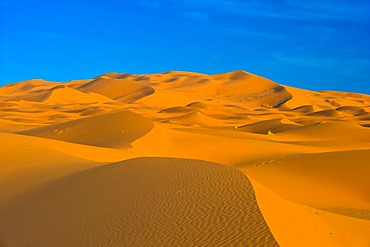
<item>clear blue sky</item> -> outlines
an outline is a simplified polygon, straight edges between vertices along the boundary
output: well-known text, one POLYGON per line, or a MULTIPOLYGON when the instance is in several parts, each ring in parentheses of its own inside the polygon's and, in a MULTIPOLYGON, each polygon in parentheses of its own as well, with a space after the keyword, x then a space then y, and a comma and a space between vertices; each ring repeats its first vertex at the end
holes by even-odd
POLYGON ((0 84, 35 78, 43 78, 48 80, 65 81, 72 79, 90 78, 111 71, 131 73, 152 73, 173 70, 181 70, 208 73, 218 73, 241 69, 267 77, 279 83, 310 89, 319 90, 329 89, 370 93, 370 0, 364 0, 222 0, 106 0, 102 1, 90 0, 0 0, 0 84))

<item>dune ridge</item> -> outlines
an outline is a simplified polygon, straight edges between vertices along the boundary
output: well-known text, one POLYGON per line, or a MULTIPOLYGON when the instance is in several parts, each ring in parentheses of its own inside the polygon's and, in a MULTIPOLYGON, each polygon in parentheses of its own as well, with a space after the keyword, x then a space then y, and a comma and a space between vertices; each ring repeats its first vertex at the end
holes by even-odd
POLYGON ((38 79, 15 83, 0 87, 0 169, 0 245, 9 246, 152 246, 357 246, 370 247, 370 196, 369 191, 370 129, 370 95, 330 91, 318 92, 282 85, 257 75, 239 70, 231 72, 212 75, 181 71, 172 71, 154 74, 126 74, 111 72, 88 79, 65 82, 50 82, 38 79))

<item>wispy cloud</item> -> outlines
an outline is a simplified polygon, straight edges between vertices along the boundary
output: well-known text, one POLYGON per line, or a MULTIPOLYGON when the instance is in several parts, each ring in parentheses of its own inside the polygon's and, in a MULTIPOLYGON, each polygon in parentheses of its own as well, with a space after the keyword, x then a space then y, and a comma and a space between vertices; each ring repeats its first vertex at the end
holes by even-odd
POLYGON ((304 53, 296 54, 281 53, 272 54, 273 61, 279 64, 297 67, 311 68, 315 69, 319 69, 328 73, 333 73, 341 75, 351 76, 358 75, 369 75, 370 59, 366 58, 353 58, 355 57, 347 58, 343 58, 339 60, 338 58, 331 56, 325 56, 309 54, 302 54, 304 53))
POLYGON ((235 27, 233 28, 223 27, 219 27, 219 29, 229 32, 237 34, 243 36, 249 36, 262 38, 275 40, 279 39, 280 40, 291 40, 294 38, 278 33, 258 31, 253 30, 245 28, 239 28, 235 27))
POLYGON ((313 21, 322 20, 336 20, 361 22, 370 21, 370 3, 364 0, 358 1, 336 0, 338 1, 330 0, 323 1, 321 0, 313 0, 309 1, 303 0, 285 0, 275 1, 269 0, 265 1, 253 0, 246 1, 236 0, 168 0, 164 1, 150 0, 131 1, 139 5, 152 8, 175 8, 180 13, 187 13, 197 19, 203 21, 205 17, 230 15, 242 17, 284 19, 313 21))
POLYGON ((341 20, 366 21, 370 19, 370 5, 366 2, 351 2, 340 0, 342 1, 325 1, 325 2, 317 0, 307 1, 300 0, 270 1, 263 1, 252 0, 248 1, 226 0, 213 1, 209 0, 186 0, 182 1, 178 0, 171 0, 172 2, 176 2, 178 6, 195 9, 206 9, 212 14, 216 15, 231 14, 246 17, 258 17, 303 20, 341 20))
POLYGON ((181 14, 183 17, 194 20, 199 22, 208 23, 210 22, 210 17, 208 13, 204 11, 196 10, 194 11, 182 11, 181 14))
POLYGON ((295 12, 304 13, 309 16, 315 16, 321 18, 331 19, 354 20, 370 20, 370 4, 366 1, 351 1, 335 0, 337 1, 329 0, 324 1, 316 0, 305 1, 301 0, 288 0, 287 3, 292 6, 297 8, 295 12))

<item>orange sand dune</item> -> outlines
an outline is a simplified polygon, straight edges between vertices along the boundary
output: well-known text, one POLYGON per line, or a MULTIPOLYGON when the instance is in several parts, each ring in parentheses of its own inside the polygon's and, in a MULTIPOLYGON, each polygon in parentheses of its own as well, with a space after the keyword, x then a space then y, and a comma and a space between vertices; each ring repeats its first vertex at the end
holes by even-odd
POLYGON ((88 145, 107 147, 126 147, 124 148, 130 147, 131 142, 139 138, 149 132, 153 127, 153 123, 137 114, 128 111, 124 111, 84 118, 32 129, 19 133, 23 134, 47 138, 60 140, 88 145))
POLYGON ((141 98, 151 94, 155 91, 153 88, 139 81, 135 80, 129 80, 129 78, 123 79, 111 79, 99 78, 92 81, 85 83, 81 85, 75 84, 70 86, 82 92, 94 92, 106 96, 110 98, 118 101, 127 102, 131 103, 141 98))
POLYGON ((68 142, 63 142, 49 139, 4 133, 0 132, 0 138, 4 144, 0 148, 1 165, 0 176, 0 204, 2 204, 7 200, 17 195, 60 177, 109 162, 118 161, 135 156, 127 151, 76 144, 68 142))
POLYGON ((329 91, 316 92, 278 84, 268 79, 243 71, 237 71, 214 75, 177 71, 136 75, 110 72, 88 80, 73 80, 65 83, 30 80, 0 87, 0 139, 3 144, 0 148, 0 245, 9 246, 291 246, 370 246, 370 182, 368 178, 370 154, 370 95, 329 91))
POLYGON ((19 246, 93 246, 193 246, 228 246, 232 245, 249 246, 278 246, 265 222, 256 202, 252 187, 247 178, 240 172, 222 165, 193 160, 153 158, 140 158, 103 166, 68 176, 46 185, 39 189, 30 192, 26 195, 0 207, 0 226, 3 236, 3 242, 19 246))
POLYGON ((0 92, 5 95, 2 95, 3 98, 6 94, 9 96, 12 96, 8 94, 28 94, 26 93, 36 88, 41 88, 44 86, 50 88, 48 87, 53 87, 58 84, 56 84, 40 79, 36 79, 32 80, 28 80, 23 82, 14 83, 6 85, 0 88, 0 92))
POLYGON ((317 208, 338 208, 356 210, 354 209, 364 210, 365 217, 370 219, 370 210, 369 206, 370 200, 370 182, 368 174, 370 173, 369 158, 370 149, 363 150, 343 151, 307 154, 302 154, 285 158, 278 161, 274 161, 267 164, 251 167, 244 168, 251 177, 263 184, 279 195, 291 201, 317 208), (312 193, 312 191, 318 191, 321 193, 312 193), (335 163, 335 169, 332 168, 335 163), (355 161, 352 160, 355 156, 355 161))

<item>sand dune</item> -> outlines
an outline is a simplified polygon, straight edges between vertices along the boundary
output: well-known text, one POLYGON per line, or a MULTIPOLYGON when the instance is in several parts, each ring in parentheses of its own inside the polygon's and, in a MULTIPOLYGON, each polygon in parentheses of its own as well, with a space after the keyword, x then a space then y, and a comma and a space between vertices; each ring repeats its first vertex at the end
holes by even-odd
POLYGON ((370 197, 369 192, 370 128, 370 95, 329 91, 316 92, 278 84, 268 79, 243 71, 236 71, 213 75, 180 71, 171 71, 157 74, 123 74, 111 72, 86 80, 73 80, 65 83, 44 81, 39 79, 15 83, 0 87, 0 139, 3 144, 0 148, 0 245, 9 246, 279 246, 370 246, 370 197))
POLYGON ((127 158, 134 157, 134 155, 124 151, 120 150, 88 146, 35 137, 4 133, 0 133, 0 138, 4 144, 0 148, 1 164, 0 177, 0 204, 4 203, 11 198, 37 187, 54 179, 102 164, 122 160, 127 158))
POLYGON ((284 123, 283 124, 282 119, 273 119, 269 120, 266 120, 259 122, 242 126, 238 127, 238 130, 252 133, 267 134, 272 134, 282 132, 285 130, 291 130, 300 127, 300 125, 293 123, 284 123))
POLYGON ((298 136, 302 138, 314 140, 324 140, 322 139, 331 140, 337 140, 344 141, 342 140, 351 141, 362 141, 367 142, 370 138, 370 129, 349 121, 334 121, 330 122, 317 123, 297 128, 292 128, 288 130, 283 134, 287 136, 290 135, 294 138, 298 136))
POLYGON ((0 88, 0 92, 3 94, 15 94, 24 93, 35 88, 39 88, 43 86, 47 86, 49 87, 53 85, 54 84, 50 85, 50 82, 40 79, 36 79, 32 80, 28 80, 23 82, 14 83, 6 85, 0 88))
POLYGON ((338 246, 368 246, 369 242, 368 233, 370 229, 370 221, 332 213, 300 204, 293 203, 278 196, 265 187, 252 179, 254 189, 256 190, 258 204, 264 213, 263 215, 280 246, 300 246, 304 247, 319 246, 337 247, 338 246))
POLYGON ((117 101, 119 101, 131 103, 141 98, 151 94, 154 92, 153 88, 143 83, 126 79, 125 80, 121 79, 109 79, 99 78, 94 80, 87 83, 81 84, 83 85, 76 84, 70 87, 75 88, 83 92, 93 92, 101 94, 106 96, 117 101))
MULTIPOLYGON (((368 166, 370 149, 361 150, 330 152, 315 154, 303 154, 290 157, 263 165, 259 167, 246 167, 248 174, 256 180, 265 185, 277 194, 291 201, 317 208, 343 208, 365 210, 369 210, 370 196, 368 175, 370 171, 370 167, 368 166), (356 161, 352 162, 353 157, 356 157, 356 161)), ((370 216, 370 211, 368 211, 366 217, 370 216)))
POLYGON ((228 246, 232 245, 249 246, 278 246, 260 212, 249 180, 240 172, 222 165, 193 160, 153 158, 141 158, 103 166, 63 178, 31 192, 21 198, 14 200, 6 206, 0 206, 0 225, 4 243, 11 243, 16 246, 71 246, 77 244, 81 246, 189 246, 228 246), (23 224, 26 220, 30 224, 23 224))
POLYGON ((66 87, 63 85, 48 89, 46 89, 35 92, 27 96, 22 96, 20 99, 28 101, 32 101, 41 102, 48 104, 64 104, 82 103, 105 102, 109 102, 113 101, 109 98, 99 94, 90 93, 88 94, 66 87))
POLYGON ((35 136, 60 140, 76 143, 105 147, 126 148, 131 147, 130 143, 149 132, 153 126, 151 122, 137 114, 127 111, 123 112, 117 112, 75 120, 33 129, 22 132, 20 134, 35 136))

